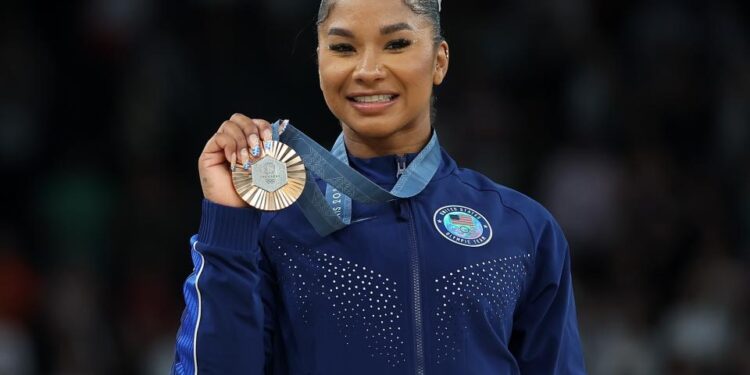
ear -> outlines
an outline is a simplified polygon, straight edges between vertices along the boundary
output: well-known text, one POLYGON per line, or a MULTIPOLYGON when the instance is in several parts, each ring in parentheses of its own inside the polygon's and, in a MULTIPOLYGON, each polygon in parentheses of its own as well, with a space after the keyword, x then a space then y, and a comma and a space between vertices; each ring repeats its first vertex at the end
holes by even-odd
POLYGON ((438 47, 435 60, 435 68, 433 74, 433 84, 436 86, 440 85, 444 79, 447 73, 449 64, 449 47, 447 41, 442 41, 438 47))

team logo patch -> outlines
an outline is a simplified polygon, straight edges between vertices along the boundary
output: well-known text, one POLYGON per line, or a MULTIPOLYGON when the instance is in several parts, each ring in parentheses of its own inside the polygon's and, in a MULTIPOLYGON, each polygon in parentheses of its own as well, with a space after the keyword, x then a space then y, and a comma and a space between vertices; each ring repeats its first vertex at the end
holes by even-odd
POLYGON ((439 208, 435 213, 433 220, 436 228, 441 235, 452 242, 461 245, 471 247, 479 247, 484 245, 490 241, 492 237, 492 228, 484 216, 471 208, 457 205, 450 205, 439 208))

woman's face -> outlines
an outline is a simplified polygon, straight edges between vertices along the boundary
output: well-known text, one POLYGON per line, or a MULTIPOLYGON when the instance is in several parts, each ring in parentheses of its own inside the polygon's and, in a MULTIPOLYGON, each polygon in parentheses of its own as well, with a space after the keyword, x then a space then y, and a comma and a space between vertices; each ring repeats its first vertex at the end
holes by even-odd
POLYGON ((325 22, 318 27, 319 51, 318 55, 320 84, 326 103, 335 116, 348 128, 360 137, 382 139, 430 125, 430 104, 433 85, 440 85, 447 70, 447 43, 443 42, 435 48, 433 25, 425 17, 416 14, 400 0, 336 0, 325 22))

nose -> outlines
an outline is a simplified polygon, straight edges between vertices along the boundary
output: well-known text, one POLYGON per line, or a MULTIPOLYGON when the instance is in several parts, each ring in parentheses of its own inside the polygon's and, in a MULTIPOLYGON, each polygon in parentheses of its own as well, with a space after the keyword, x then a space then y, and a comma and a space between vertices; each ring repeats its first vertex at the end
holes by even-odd
POLYGON ((386 75, 385 69, 381 63, 379 63, 377 54, 372 52, 364 52, 353 73, 353 79, 358 82, 366 84, 369 83, 373 83, 384 79, 386 75))

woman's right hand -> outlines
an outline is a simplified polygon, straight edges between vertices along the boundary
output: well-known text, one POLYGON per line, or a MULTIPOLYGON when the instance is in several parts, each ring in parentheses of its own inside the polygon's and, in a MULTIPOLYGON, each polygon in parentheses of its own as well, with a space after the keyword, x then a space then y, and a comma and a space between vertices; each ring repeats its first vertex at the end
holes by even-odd
POLYGON ((231 174, 231 166, 248 169, 261 153, 260 147, 273 139, 270 122, 260 119, 253 119, 238 113, 231 116, 229 120, 223 122, 217 131, 209 140, 205 146, 198 160, 198 168, 202 190, 205 198, 217 204, 234 207, 250 207, 247 203, 240 198, 233 185, 231 174))

